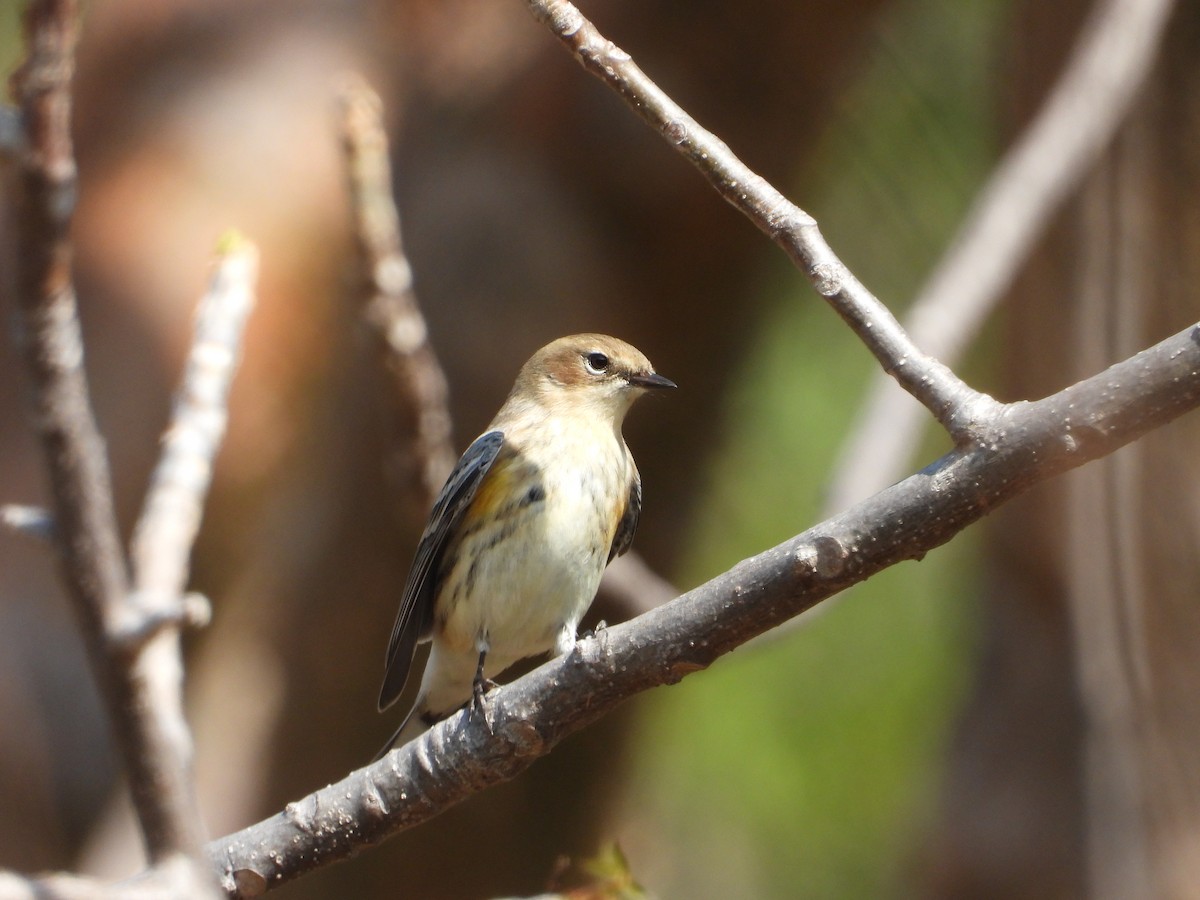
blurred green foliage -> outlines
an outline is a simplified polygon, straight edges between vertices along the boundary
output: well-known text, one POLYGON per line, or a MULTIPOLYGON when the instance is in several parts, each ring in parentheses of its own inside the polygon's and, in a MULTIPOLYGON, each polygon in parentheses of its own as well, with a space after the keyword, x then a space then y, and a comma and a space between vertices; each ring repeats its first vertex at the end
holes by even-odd
POLYGON ((20 15, 23 4, 10 0, 0 3, 0 71, 10 73, 14 70, 19 60, 20 44, 20 15))
MULTIPOLYGON (((751 897, 855 898, 908 895, 918 886, 922 837, 937 807, 941 761, 955 714, 972 679, 976 582, 972 536, 967 534, 921 561, 898 566, 810 614, 804 626, 779 639, 743 649, 669 691, 653 692, 639 707, 639 753, 624 809, 642 842, 626 844, 635 874, 660 896, 700 898, 751 897)), ((823 143, 791 195, 817 218, 834 249, 893 310, 901 311, 948 240, 994 158, 996 52, 1008 5, 1002 0, 912 0, 895 4, 879 22, 857 78, 847 85, 823 143)), ((819 518, 823 486, 875 364, 851 333, 778 255, 764 279, 773 302, 725 405, 726 427, 677 584, 691 586, 806 528, 819 518)), ((930 458, 949 446, 931 433, 930 458)))

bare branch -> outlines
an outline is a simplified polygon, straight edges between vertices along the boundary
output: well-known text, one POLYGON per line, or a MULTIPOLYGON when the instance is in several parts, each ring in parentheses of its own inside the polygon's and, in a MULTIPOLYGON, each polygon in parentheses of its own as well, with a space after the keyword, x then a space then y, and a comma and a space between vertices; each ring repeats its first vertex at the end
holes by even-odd
POLYGON ((153 474, 131 544, 131 560, 135 592, 144 597, 158 597, 164 603, 178 605, 188 577, 188 561, 200 523, 204 501, 211 482, 213 462, 226 429, 228 390, 237 365, 245 322, 255 302, 253 289, 258 266, 257 250, 238 235, 230 235, 223 239, 212 281, 197 310, 194 337, 174 403, 171 421, 164 436, 162 453, 153 474))
MULTIPOLYGON (((1111 140, 1153 64, 1173 3, 1169 0, 1107 0, 1096 5, 1083 28, 1078 43, 1062 75, 1039 112, 992 173, 949 247, 908 311, 905 324, 914 342, 947 365, 956 365, 1050 219, 1111 140)), ((904 472, 919 442, 923 421, 920 409, 899 396, 887 377, 877 374, 833 475, 826 509, 837 510, 895 481, 904 472)))
POLYGON ((18 533, 41 540, 54 541, 57 536, 54 519, 48 510, 38 507, 13 504, 0 506, 0 524, 18 533))
POLYGON ((921 472, 643 616, 579 641, 574 650, 487 695, 487 723, 466 713, 455 716, 372 765, 297 802, 276 816, 208 845, 209 856, 229 897, 246 897, 356 853, 441 812, 480 790, 515 776, 568 735, 591 723, 637 692, 681 680, 754 637, 889 566, 923 556, 999 506, 1043 480, 1104 455, 1200 404, 1200 325, 1196 325, 1101 373, 1041 401, 1007 404, 984 426, 985 444, 954 451, 921 472))
POLYGON ((128 657, 131 680, 146 700, 141 711, 157 738, 155 767, 159 793, 190 825, 189 850, 199 846, 202 826, 191 773, 192 743, 183 708, 183 668, 179 634, 184 625, 206 624, 212 612, 206 598, 194 594, 184 595, 191 554, 212 476, 213 462, 226 429, 228 390, 238 363, 244 326, 255 301, 254 288, 258 262, 257 249, 239 236, 231 234, 223 238, 212 282, 198 305, 193 340, 176 395, 159 462, 155 468, 131 543, 133 589, 116 620, 109 623, 109 647, 128 657))
POLYGON ((16 160, 16 243, 13 263, 21 320, 20 341, 33 386, 35 409, 33 418, 49 467, 57 539, 66 585, 73 601, 93 669, 123 754, 134 802, 151 857, 157 862, 181 850, 194 852, 201 845, 201 829, 185 761, 173 751, 179 742, 148 712, 158 700, 136 663, 109 643, 127 597, 127 574, 116 528, 107 460, 90 405, 71 269, 69 228, 75 200, 76 176, 69 126, 78 11, 74 0, 34 0, 24 14, 28 55, 11 80, 26 134, 16 160))
MULTIPOLYGON (((115 632, 110 632, 109 641, 115 649, 131 653, 138 651, 145 644, 165 630, 179 631, 185 628, 204 628, 210 623, 212 614, 211 604, 207 597, 192 591, 181 596, 142 595, 135 592, 126 606, 127 612, 121 616, 115 632)), ((183 749, 190 754, 190 748, 185 745, 183 749)))
POLYGON ((48 0, 30 5, 24 18, 29 55, 13 77, 13 89, 21 104, 29 138, 17 160, 17 244, 14 263, 21 316, 19 339, 35 389, 35 420, 50 466, 63 559, 81 616, 96 648, 102 647, 105 620, 124 599, 125 574, 111 502, 111 491, 103 444, 90 409, 71 272, 71 249, 68 232, 77 184, 69 132, 70 93, 77 11, 72 0, 48 0))
POLYGON ((427 328, 413 289, 413 273, 403 249, 399 218, 393 199, 387 139, 383 125, 381 101, 359 76, 346 76, 341 92, 342 137, 362 280, 360 291, 366 321, 378 338, 394 382, 402 434, 393 443, 404 498, 410 499, 414 517, 426 515, 454 462, 446 378, 429 341, 427 328))
POLYGON ((726 144, 704 129, 641 71, 628 55, 605 37, 570 3, 563 0, 526 0, 533 14, 557 36, 585 68, 616 91, 634 111, 704 175, 715 189, 781 247, 865 344, 888 374, 927 408, 960 445, 974 441, 973 422, 994 409, 994 400, 964 384, 949 368, 920 350, 909 338, 890 311, 860 283, 826 243, 814 220, 738 159, 726 144))
POLYGON ((156 769, 157 791, 190 827, 188 850, 197 848, 202 838, 202 823, 191 771, 192 743, 183 708, 183 665, 179 634, 184 625, 206 624, 212 612, 206 598, 194 594, 184 595, 191 554, 212 477, 213 462, 225 433, 229 388, 238 363, 245 324, 254 305, 258 260, 257 248, 233 232, 223 237, 210 286, 198 305, 193 340, 176 395, 159 462, 155 467, 131 543, 133 589, 116 620, 110 623, 109 645, 128 656, 130 677, 145 701, 141 712, 157 739, 152 764, 156 769))
POLYGON ((193 340, 176 395, 160 458, 152 476, 131 543, 133 589, 115 619, 110 621, 108 638, 111 651, 127 658, 129 678, 142 699, 140 713, 155 741, 144 764, 152 769, 160 802, 174 810, 178 825, 188 829, 176 849, 196 850, 204 837, 191 769, 192 743, 183 708, 183 666, 179 632, 186 625, 206 624, 212 612, 206 597, 184 593, 192 550, 212 476, 213 462, 226 429, 228 390, 236 370, 245 323, 255 303, 254 286, 259 261, 256 248, 237 234, 223 237, 215 271, 208 290, 198 305, 193 340))

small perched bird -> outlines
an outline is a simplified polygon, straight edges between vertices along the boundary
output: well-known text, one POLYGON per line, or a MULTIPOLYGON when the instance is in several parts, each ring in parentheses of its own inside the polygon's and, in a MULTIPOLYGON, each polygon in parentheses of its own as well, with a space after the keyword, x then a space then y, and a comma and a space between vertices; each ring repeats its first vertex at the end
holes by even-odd
POLYGON ((419 641, 433 643, 414 707, 377 757, 472 701, 480 710, 490 674, 499 674, 518 660, 551 651, 562 655, 575 644, 577 625, 595 597, 604 568, 631 545, 641 506, 640 476, 620 429, 631 404, 647 390, 676 387, 672 381, 656 373, 647 358, 631 345, 607 335, 583 334, 561 338, 540 349, 521 369, 511 392, 489 427, 462 455, 439 494, 415 555, 388 645, 379 709, 384 710, 402 695, 419 641))

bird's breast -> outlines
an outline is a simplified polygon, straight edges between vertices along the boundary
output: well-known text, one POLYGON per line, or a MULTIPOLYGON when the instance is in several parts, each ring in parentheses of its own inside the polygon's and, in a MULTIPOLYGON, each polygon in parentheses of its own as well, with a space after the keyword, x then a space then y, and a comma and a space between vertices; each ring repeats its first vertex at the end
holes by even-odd
POLYGON ((609 434, 581 434, 575 439, 561 434, 521 447, 493 468, 476 496, 460 538, 444 565, 437 605, 438 629, 442 639, 465 652, 483 635, 498 659, 513 660, 549 651, 564 624, 574 628, 595 596, 617 525, 628 495, 631 469, 624 443, 616 440, 609 434))

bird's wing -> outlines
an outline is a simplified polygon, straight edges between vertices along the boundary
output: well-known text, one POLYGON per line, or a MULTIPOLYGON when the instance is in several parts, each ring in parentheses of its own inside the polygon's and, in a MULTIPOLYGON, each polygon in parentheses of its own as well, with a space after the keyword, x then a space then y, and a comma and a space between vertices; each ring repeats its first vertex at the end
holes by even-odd
POLYGON ((608 559, 609 562, 628 551, 632 544, 638 523, 642 501, 640 480, 636 475, 633 479, 625 508, 615 532, 608 559))
POLYGON ((437 497, 428 523, 419 543, 403 592, 398 613, 391 633, 386 656, 386 669, 377 707, 382 711, 400 696, 408 677, 418 641, 425 636, 432 623, 432 606, 435 598, 437 573, 441 558, 461 519, 503 446, 504 436, 501 431, 489 431, 476 439, 460 458, 437 497))

